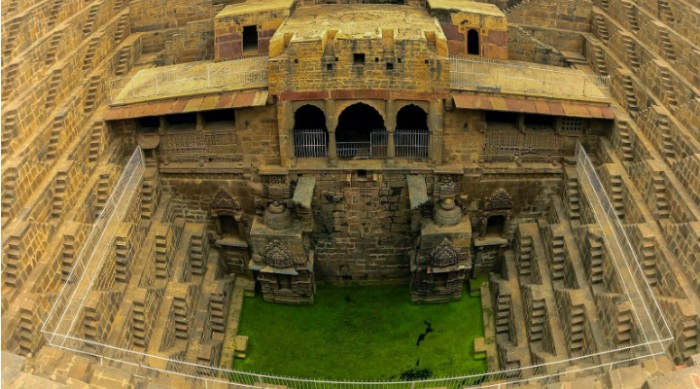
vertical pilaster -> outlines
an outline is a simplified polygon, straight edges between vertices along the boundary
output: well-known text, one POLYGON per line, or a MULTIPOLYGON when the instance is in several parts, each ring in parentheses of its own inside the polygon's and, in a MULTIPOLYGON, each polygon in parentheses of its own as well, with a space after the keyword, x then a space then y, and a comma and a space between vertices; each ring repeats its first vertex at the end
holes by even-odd
POLYGON ((278 125, 281 163, 283 167, 289 167, 294 165, 296 161, 294 150, 294 137, 293 139, 294 114, 292 105, 290 101, 280 101, 278 104, 278 125))
POLYGON ((442 165, 443 143, 443 102, 441 98, 430 102, 430 106, 428 114, 428 127, 430 135, 429 153, 428 158, 436 165, 442 165))
POLYGON ((394 136, 396 124, 396 117, 395 100, 386 100, 386 116, 385 121, 387 132, 387 161, 386 161, 388 165, 395 165, 395 145, 394 136))
POLYGON ((159 119, 159 126, 158 130, 159 134, 163 134, 167 129, 168 128, 168 124, 167 120, 165 116, 160 116, 159 119))
POLYGON ((201 112, 197 112, 196 115, 196 131, 202 131, 204 127, 204 120, 203 115, 201 112))
POLYGON ((336 106, 335 101, 330 99, 325 101, 325 108, 326 126, 328 133, 328 162, 330 166, 337 166, 338 160, 337 160, 336 137, 336 128, 337 124, 336 115, 336 106))

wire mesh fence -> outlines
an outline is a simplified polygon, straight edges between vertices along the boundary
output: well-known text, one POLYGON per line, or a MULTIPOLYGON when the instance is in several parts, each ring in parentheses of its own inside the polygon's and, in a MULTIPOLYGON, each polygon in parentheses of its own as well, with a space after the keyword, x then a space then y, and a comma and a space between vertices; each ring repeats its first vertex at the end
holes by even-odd
POLYGON ((499 387, 506 383, 544 385, 561 381, 563 376, 574 377, 581 374, 602 373, 616 365, 628 365, 647 357, 664 354, 667 347, 673 339, 671 330, 645 278, 639 261, 590 160, 580 143, 577 147, 577 168, 579 179, 596 214, 596 218, 616 259, 611 262, 619 273, 631 301, 635 305, 635 316, 640 334, 638 344, 603 350, 583 356, 568 358, 564 355, 559 359, 517 368, 458 376, 412 381, 365 382, 286 377, 227 369, 184 361, 181 356, 147 353, 88 339, 81 335, 78 324, 85 302, 105 261, 105 255, 114 239, 115 225, 122 222, 128 213, 123 211, 129 207, 139 190, 144 172, 144 164, 141 150, 137 149, 129 160, 108 202, 93 227, 76 260, 75 265, 42 326, 42 332, 51 346, 90 356, 107 365, 122 368, 129 367, 141 377, 155 380, 164 375, 175 376, 191 381, 193 385, 206 387, 210 384, 244 388, 277 385, 300 389, 325 388, 432 388, 436 387, 459 388, 478 385, 482 387, 499 387))

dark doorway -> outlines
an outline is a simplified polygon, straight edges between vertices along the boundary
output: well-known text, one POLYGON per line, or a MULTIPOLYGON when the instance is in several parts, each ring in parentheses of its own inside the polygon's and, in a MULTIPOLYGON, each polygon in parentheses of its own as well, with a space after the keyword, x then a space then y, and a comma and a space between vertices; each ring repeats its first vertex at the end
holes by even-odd
POLYGON ((167 127, 171 130, 186 129, 195 129, 197 120, 196 113, 181 113, 167 116, 169 127, 167 127))
POLYGON ((383 118, 379 112, 369 105, 362 103, 358 103, 348 107, 340 114, 336 130, 336 140, 337 156, 340 158, 381 158, 386 156, 387 134, 383 118))
POLYGON ((384 119, 373 107, 363 103, 358 103, 348 107, 340 114, 336 130, 337 142, 370 142, 370 132, 378 130, 385 130, 384 119))
POLYGON ((160 121, 159 117, 155 117, 151 116, 152 117, 142 117, 138 119, 138 125, 137 127, 139 132, 157 132, 160 125, 160 121))
POLYGON ((554 126, 554 116, 547 115, 529 114, 524 115, 524 123, 526 127, 539 128, 543 128, 552 129, 554 126))
POLYGON ((428 131, 427 118, 427 113, 417 105, 411 104, 401 108, 397 113, 396 130, 402 130, 415 129, 428 131))
POLYGON ((500 123, 517 124, 518 120, 518 114, 513 112, 491 111, 485 111, 485 121, 488 123, 500 123))
POLYGON ((327 153, 328 133, 327 133, 325 113, 319 108, 313 105, 304 105, 296 110, 294 116, 294 135, 295 157, 326 157, 327 153))
POLYGON ((401 108, 397 113, 396 124, 396 130, 394 134, 395 154, 396 157, 414 158, 428 158, 429 134, 427 121, 428 115, 423 109, 416 105, 411 104, 401 108))
POLYGON ((486 236, 501 236, 505 225, 505 220, 506 220, 505 216, 499 215, 488 217, 486 231, 486 236))
POLYGON ((292 288, 292 275, 280 274, 278 276, 277 274, 278 282, 278 288, 281 290, 291 290, 292 288))
POLYGON ((243 31, 243 51, 257 51, 258 47, 258 37, 257 26, 244 26, 243 31))
POLYGON ((294 116, 294 129, 322 129, 326 130, 326 120, 324 112, 319 108, 313 105, 308 104, 296 109, 294 116))
POLYGON ((474 29, 469 29, 467 36, 467 51, 469 55, 480 55, 480 51, 479 32, 474 29))
POLYGON ((238 227, 237 222, 233 216, 227 215, 219 215, 219 221, 222 235, 227 236, 238 236, 239 230, 238 232, 238 227))

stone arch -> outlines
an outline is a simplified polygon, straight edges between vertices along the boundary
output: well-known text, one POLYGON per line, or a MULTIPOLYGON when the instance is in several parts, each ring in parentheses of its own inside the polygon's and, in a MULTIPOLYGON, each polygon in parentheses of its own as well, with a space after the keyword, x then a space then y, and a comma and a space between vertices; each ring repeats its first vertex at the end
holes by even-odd
POLYGON ((374 107, 363 102, 359 102, 348 106, 341 111, 338 117, 336 132, 336 138, 338 142, 369 142, 371 131, 382 130, 386 130, 384 116, 374 107))
POLYGON ((396 118, 396 130, 411 129, 428 130, 428 111, 413 103, 404 105, 397 111, 396 118))
POLYGON ((306 103, 295 107, 294 114, 293 136, 294 142, 294 153, 295 157, 327 157, 328 131, 326 124, 326 116, 324 110, 316 103, 306 103))
POLYGON ((349 107, 360 103, 371 106, 373 108, 384 118, 388 117, 387 116, 386 107, 386 101, 374 100, 340 100, 336 102, 336 111, 335 123, 338 123, 341 114, 349 107))
POLYGON ((324 110, 315 104, 304 104, 294 110, 294 130, 309 129, 322 129, 326 130, 326 116, 324 110))

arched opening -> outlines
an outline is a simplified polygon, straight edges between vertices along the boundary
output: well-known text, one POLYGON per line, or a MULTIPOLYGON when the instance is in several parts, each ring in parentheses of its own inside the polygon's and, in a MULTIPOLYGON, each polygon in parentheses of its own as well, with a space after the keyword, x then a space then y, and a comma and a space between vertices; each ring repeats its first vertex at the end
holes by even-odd
POLYGON ((470 55, 480 55, 480 51, 479 32, 474 29, 469 29, 467 36, 467 53, 470 55))
POLYGON ((321 157, 326 157, 327 153, 328 133, 327 134, 325 113, 319 108, 313 105, 308 104, 296 109, 294 116, 294 134, 295 156, 300 158, 321 157))
POLYGON ((416 158, 427 158, 428 154, 429 137, 429 133, 427 121, 428 115, 422 108, 414 104, 410 104, 403 107, 398 111, 396 119, 396 130, 394 134, 395 152, 395 157, 416 158))
POLYGON ((386 156, 386 130, 383 117, 375 108, 363 103, 357 103, 348 107, 340 114, 336 130, 336 138, 337 154, 339 158, 380 158, 386 156))

